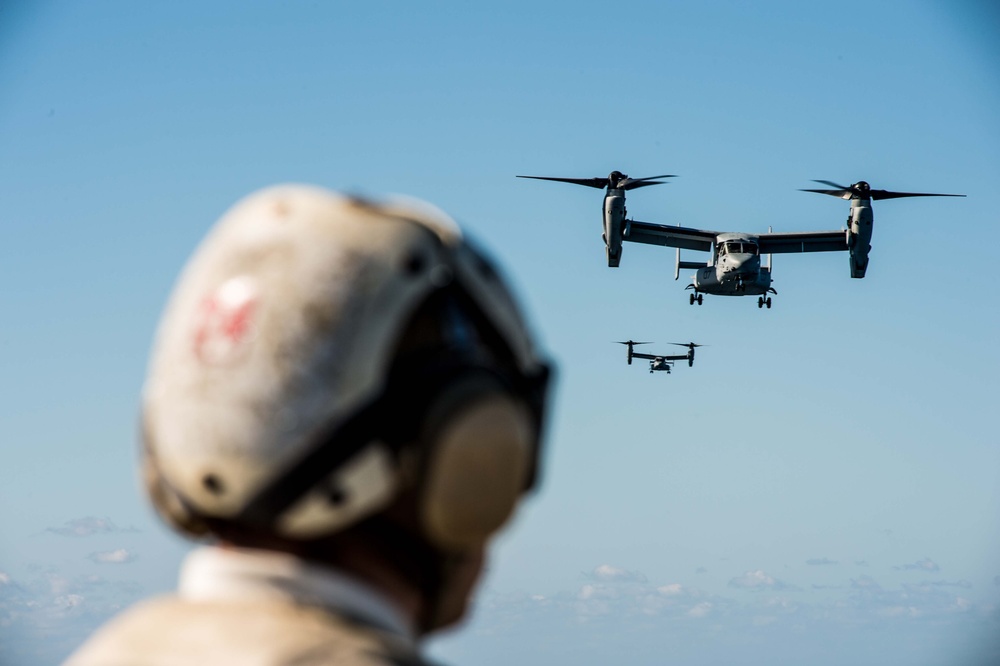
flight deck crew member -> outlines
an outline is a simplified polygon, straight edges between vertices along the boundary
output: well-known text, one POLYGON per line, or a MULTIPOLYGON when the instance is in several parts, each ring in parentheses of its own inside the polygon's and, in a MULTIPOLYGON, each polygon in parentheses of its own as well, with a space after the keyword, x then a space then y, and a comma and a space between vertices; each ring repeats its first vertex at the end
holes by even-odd
POLYGON ((179 279, 160 324, 142 397, 142 468, 146 489, 159 515, 182 533, 208 542, 185 559, 177 594, 140 603, 103 627, 67 661, 72 666, 208 664, 305 665, 420 664, 419 639, 462 618, 489 542, 536 480, 548 371, 504 282, 488 258, 470 245, 446 216, 419 202, 378 203, 336 195, 320 188, 289 185, 262 190, 235 205, 204 240, 179 279))

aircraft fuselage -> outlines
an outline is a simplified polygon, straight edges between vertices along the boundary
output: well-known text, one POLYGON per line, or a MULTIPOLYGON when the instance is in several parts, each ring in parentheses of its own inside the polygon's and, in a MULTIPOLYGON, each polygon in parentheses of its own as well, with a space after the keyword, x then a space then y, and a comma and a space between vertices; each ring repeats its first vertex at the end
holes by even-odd
POLYGON ((771 272, 769 268, 762 266, 756 238, 750 235, 726 233, 718 235, 713 264, 699 268, 693 277, 693 288, 698 292, 716 295, 738 296, 751 295, 763 295, 771 291, 771 272))
POLYGON ((655 359, 650 361, 649 369, 650 373, 657 371, 664 371, 670 374, 671 370, 671 362, 661 359, 655 359))

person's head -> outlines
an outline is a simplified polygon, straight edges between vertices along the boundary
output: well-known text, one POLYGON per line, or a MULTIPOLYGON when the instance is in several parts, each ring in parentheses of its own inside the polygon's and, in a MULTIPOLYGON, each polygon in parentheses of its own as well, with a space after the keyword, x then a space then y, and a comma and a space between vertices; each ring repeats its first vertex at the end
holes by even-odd
POLYGON ((146 487, 161 517, 189 536, 211 536, 236 545, 283 550, 364 573, 364 561, 387 568, 422 594, 420 625, 425 632, 460 618, 486 542, 506 520, 536 480, 548 375, 514 300, 493 264, 465 240, 448 217, 419 202, 378 203, 335 195, 319 188, 288 185, 256 192, 232 208, 203 242, 181 276, 160 323, 142 400, 143 468, 146 487))

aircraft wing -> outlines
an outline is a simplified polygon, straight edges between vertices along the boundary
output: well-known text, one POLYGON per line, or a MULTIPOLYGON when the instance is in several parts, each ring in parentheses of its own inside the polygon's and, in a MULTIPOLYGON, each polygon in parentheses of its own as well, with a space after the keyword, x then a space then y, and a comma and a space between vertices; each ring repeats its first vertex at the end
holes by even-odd
POLYGON ((783 233, 770 233, 757 235, 760 254, 841 251, 847 251, 846 231, 842 230, 834 231, 799 232, 783 233))
POLYGON ((669 226, 631 220, 628 224, 628 230, 623 240, 640 243, 673 247, 691 250, 710 251, 713 243, 719 232, 674 226, 669 226))
POLYGON ((688 360, 688 355, 657 355, 633 352, 632 357, 635 358, 654 360, 669 361, 684 360, 688 360))

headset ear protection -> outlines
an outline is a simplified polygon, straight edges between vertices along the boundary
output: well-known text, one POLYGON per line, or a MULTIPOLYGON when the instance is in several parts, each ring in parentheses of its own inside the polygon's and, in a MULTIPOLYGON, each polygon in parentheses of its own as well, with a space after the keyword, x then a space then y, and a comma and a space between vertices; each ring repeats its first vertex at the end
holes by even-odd
POLYGON ((519 371, 509 348, 461 286, 453 283, 428 300, 414 320, 430 323, 438 343, 401 355, 389 377, 385 399, 386 415, 396 421, 389 439, 396 441, 401 459, 406 459, 410 446, 415 452, 418 471, 413 494, 416 526, 429 542, 446 551, 463 551, 482 545, 511 516, 522 494, 533 485, 537 471, 541 425, 548 371, 543 365, 530 377, 519 371))
POLYGON ((416 436, 402 438, 411 441, 402 447, 401 458, 414 451, 418 470, 412 510, 418 529, 429 542, 445 551, 461 551, 479 546, 509 518, 533 475, 537 457, 538 439, 537 423, 528 406, 507 387, 508 383, 493 368, 441 358, 439 353, 411 377, 410 385, 423 390, 424 399, 417 400, 398 410, 390 408, 389 413, 403 417, 397 427, 416 436))

